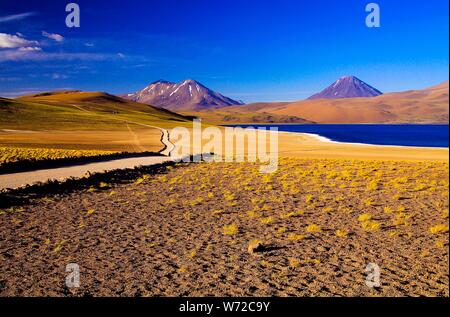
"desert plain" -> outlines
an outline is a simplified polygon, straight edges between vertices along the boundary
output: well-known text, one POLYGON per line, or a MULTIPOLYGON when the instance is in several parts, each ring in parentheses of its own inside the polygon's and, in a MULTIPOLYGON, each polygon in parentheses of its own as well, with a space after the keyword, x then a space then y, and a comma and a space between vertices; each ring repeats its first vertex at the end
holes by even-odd
POLYGON ((323 142, 312 136, 280 132, 279 147, 280 155, 278 171, 270 174, 260 174, 258 163, 170 163, 159 166, 120 170, 75 181, 65 189, 65 185, 43 187, 38 196, 30 191, 2 194, 3 198, 21 197, 23 202, 3 206, 0 213, 0 251, 2 267, 0 274, 0 295, 8 296, 448 296, 448 149, 370 146, 323 142), (66 287, 66 267, 71 262, 80 266, 80 288, 66 287), (366 266, 372 263, 380 268, 380 286, 370 288, 366 283, 366 266))

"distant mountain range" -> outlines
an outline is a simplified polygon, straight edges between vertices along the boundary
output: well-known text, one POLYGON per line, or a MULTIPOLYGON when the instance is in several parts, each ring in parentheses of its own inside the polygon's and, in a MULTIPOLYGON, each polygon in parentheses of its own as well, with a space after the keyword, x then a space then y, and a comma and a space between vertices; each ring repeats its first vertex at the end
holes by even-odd
MULTIPOLYGON (((234 100, 210 89, 197 81, 190 78, 179 83, 170 82, 165 80, 158 80, 150 84, 137 92, 119 95, 119 97, 133 101, 147 104, 179 112, 186 112, 205 111, 245 104, 240 101, 234 100)), ((363 97, 373 97, 381 95, 383 93, 354 76, 344 76, 322 91, 309 97, 308 100, 323 99, 333 99, 363 97)), ((287 120, 301 120, 301 118, 283 118, 283 122, 287 120)))
MULTIPOLYGON (((446 81, 438 85, 423 89, 384 94, 354 77, 349 76, 341 78, 322 92, 306 100, 291 102, 262 102, 245 105, 211 90, 193 80, 186 80, 178 84, 162 81, 156 81, 137 93, 125 95, 128 100, 104 93, 69 91, 49 92, 12 99, 0 98, 0 122, 4 127, 13 128, 21 124, 31 130, 36 125, 59 125, 63 128, 69 128, 70 124, 76 121, 76 127, 88 126, 94 117, 99 116, 100 122, 102 114, 110 114, 116 117, 133 115, 137 110, 144 121, 150 120, 164 124, 177 121, 183 124, 190 121, 193 117, 202 117, 206 122, 223 124, 240 123, 294 123, 298 124, 319 123, 437 123, 449 124, 449 82, 446 81), (349 97, 355 93, 364 97, 349 97)), ((115 120, 107 125, 114 124, 115 120)))
POLYGON ((200 83, 192 79, 188 79, 179 83, 175 83, 163 80, 159 80, 152 83, 141 90, 131 94, 120 95, 120 97, 134 101, 151 105, 175 111, 195 111, 218 108, 235 105, 242 105, 243 103, 227 97, 206 87, 200 83))
MULTIPOLYGON (((262 113, 277 116, 291 116, 318 123, 436 123, 449 124, 449 80, 440 84, 424 89, 384 94, 372 97, 361 97, 332 99, 328 98, 312 99, 290 102, 262 102, 238 106, 227 107, 222 109, 221 116, 246 117, 250 113, 262 113)), ((212 117, 208 111, 204 117, 212 117)), ((219 116, 214 121, 219 122, 219 116)), ((201 117, 202 113, 196 114, 201 117)))
POLYGON ((371 86, 354 76, 345 76, 340 78, 328 87, 320 92, 309 97, 308 100, 321 99, 335 99, 344 98, 367 97, 374 97, 382 94, 382 92, 371 86))

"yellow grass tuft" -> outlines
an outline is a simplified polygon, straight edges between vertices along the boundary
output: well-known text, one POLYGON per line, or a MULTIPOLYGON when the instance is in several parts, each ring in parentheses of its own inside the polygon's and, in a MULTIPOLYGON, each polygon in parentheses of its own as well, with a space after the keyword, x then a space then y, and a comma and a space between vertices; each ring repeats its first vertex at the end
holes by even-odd
POLYGON ((338 237, 347 237, 349 233, 348 231, 339 229, 340 230, 336 230, 335 235, 338 237))
POLYGON ((317 233, 322 231, 322 229, 319 225, 313 224, 311 224, 307 226, 306 231, 306 232, 311 233, 317 233))
POLYGON ((247 212, 247 214, 249 217, 253 219, 254 218, 258 218, 260 216, 255 210, 251 210, 247 212))
POLYGON ((143 176, 135 180, 134 184, 137 185, 141 184, 142 183, 150 177, 149 175, 143 175, 143 176))
POLYGON ((368 213, 365 213, 358 216, 358 221, 363 222, 368 221, 372 219, 372 215, 368 213))
POLYGON ((60 241, 56 243, 55 244, 53 249, 53 253, 57 253, 58 252, 62 249, 63 245, 66 242, 63 240, 61 241, 60 241))
POLYGON ((223 234, 226 235, 234 235, 238 233, 238 227, 237 225, 233 223, 234 224, 226 225, 223 228, 223 234))
POLYGON ((364 221, 361 223, 361 227, 366 231, 375 231, 379 229, 381 225, 378 222, 370 220, 366 220, 368 221, 364 221))
POLYGON ((289 212, 291 213, 282 214, 281 217, 282 219, 286 219, 292 217, 293 217, 297 214, 294 212, 289 212))
POLYGON ((188 257, 190 258, 194 258, 195 257, 197 253, 196 249, 192 249, 189 253, 188 257))
POLYGON ((0 147, 0 166, 7 163, 30 160, 33 161, 52 160, 65 159, 102 156, 112 154, 117 152, 110 151, 92 150, 77 150, 55 149, 33 148, 0 147))
POLYGON ((273 222, 274 221, 273 217, 270 216, 262 219, 261 218, 261 223, 264 224, 269 224, 273 222))
POLYGON ((306 236, 294 233, 289 233, 287 239, 290 241, 294 241, 303 240, 305 237, 306 236))
POLYGON ((430 233, 435 234, 444 233, 448 232, 449 228, 449 226, 445 224, 441 224, 434 226, 429 229, 430 233))

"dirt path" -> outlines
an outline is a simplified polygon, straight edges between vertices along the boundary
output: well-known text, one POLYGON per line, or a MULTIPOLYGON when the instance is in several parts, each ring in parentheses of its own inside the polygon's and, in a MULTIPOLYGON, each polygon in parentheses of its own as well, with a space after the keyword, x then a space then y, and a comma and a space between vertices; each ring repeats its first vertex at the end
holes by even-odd
POLYGON ((133 138, 134 142, 134 146, 137 150, 139 152, 144 152, 146 150, 142 145, 137 135, 130 127, 128 123, 126 123, 128 131, 129 131, 133 138))
MULTIPOLYGON (((131 121, 120 119, 113 119, 116 120, 121 121, 125 123, 129 132, 132 134, 135 141, 136 146, 139 150, 144 151, 146 150, 141 144, 139 140, 137 135, 132 130, 129 125, 130 123, 133 124, 142 126, 155 129, 160 130, 162 135, 161 138, 161 142, 164 146, 164 148, 159 152, 163 155, 169 156, 171 151, 174 149, 174 145, 170 142, 168 130, 164 129, 160 127, 149 125, 133 121, 131 121)), ((89 113, 91 113, 92 112, 80 106, 73 104, 72 105, 72 106, 82 111, 89 113)))
POLYGON ((161 142, 164 146, 164 147, 159 153, 163 154, 161 155, 169 156, 171 151, 175 148, 174 144, 170 142, 170 138, 169 131, 165 129, 155 126, 144 124, 138 122, 130 121, 126 121, 127 125, 130 123, 150 128, 152 128, 160 130, 162 134, 161 138, 161 142))
MULTIPOLYGON (((11 188, 18 188, 26 185, 30 185, 39 182, 45 182, 53 180, 62 180, 70 178, 78 178, 84 176, 88 172, 93 173, 104 172, 119 169, 134 168, 140 166, 146 166, 164 163, 173 160, 168 156, 175 146, 170 141, 169 132, 161 128, 134 122, 129 122, 131 123, 158 129, 162 132, 161 141, 164 147, 160 152, 163 156, 154 156, 152 157, 146 156, 131 158, 110 160, 106 162, 99 162, 73 166, 40 170, 18 173, 0 175, 0 190, 11 188)), ((145 151, 136 136, 136 145, 140 150, 145 151)), ((130 132, 133 133, 130 127, 130 132)))
POLYGON ((82 177, 88 173, 94 173, 105 172, 119 169, 134 168, 140 166, 146 166, 164 163, 172 160, 171 158, 164 156, 155 156, 151 157, 147 156, 131 158, 113 160, 105 162, 99 162, 73 166, 40 170, 18 173, 0 175, 0 190, 11 188, 18 188, 29 184, 33 184, 39 182, 46 182, 52 180, 64 180, 72 177, 77 178, 82 177))
MULTIPOLYGON (((174 145, 170 142, 170 138, 168 130, 159 127, 132 121, 120 120, 126 124, 128 130, 133 137, 136 149, 140 151, 147 151, 140 142, 138 137, 135 132, 131 129, 130 124, 133 124, 160 130, 161 132, 161 142, 164 146, 160 153, 165 156, 159 157, 152 157, 146 156, 131 158, 113 160, 105 162, 99 162, 73 166, 40 170, 18 173, 0 175, 0 190, 11 188, 18 188, 29 184, 33 184, 39 182, 46 182, 52 180, 61 180, 71 178, 78 178, 84 176, 88 172, 93 173, 104 172, 119 169, 134 168, 140 166, 146 166, 164 163, 173 160, 169 157, 174 145)), ((79 109, 88 112, 90 112, 76 105, 72 105, 79 109)))

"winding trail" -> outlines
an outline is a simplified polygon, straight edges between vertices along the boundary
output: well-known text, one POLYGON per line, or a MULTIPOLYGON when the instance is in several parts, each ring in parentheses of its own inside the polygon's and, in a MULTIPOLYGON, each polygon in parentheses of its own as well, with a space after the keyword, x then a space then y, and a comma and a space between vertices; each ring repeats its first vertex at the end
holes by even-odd
POLYGON ((169 130, 165 129, 155 126, 144 124, 138 122, 130 121, 125 121, 128 127, 129 122, 130 123, 146 127, 160 130, 162 135, 161 136, 161 140, 160 140, 164 147, 163 149, 159 151, 159 153, 166 156, 170 156, 170 152, 176 147, 174 145, 170 140, 169 130))
POLYGON ((9 189, 13 189, 41 182, 42 183, 53 180, 64 180, 70 178, 79 178, 84 176, 88 173, 99 173, 106 172, 118 169, 123 169, 160 164, 174 160, 170 157, 170 153, 175 146, 170 142, 169 132, 165 129, 142 124, 142 125, 159 129, 162 132, 161 141, 164 147, 159 153, 163 156, 146 156, 120 159, 116 159, 104 162, 98 162, 72 166, 37 170, 24 172, 0 175, 0 190, 9 189))
POLYGON ((154 156, 152 157, 146 156, 131 158, 119 159, 102 162, 91 163, 80 165, 39 170, 17 173, 0 175, 0 190, 5 189, 13 189, 41 182, 45 182, 53 180, 59 180, 61 181, 70 178, 79 178, 91 173, 100 173, 119 169, 123 169, 160 164, 171 161, 173 160, 169 157, 163 156, 154 156))
MULTIPOLYGON (((164 148, 158 152, 162 155, 160 156, 147 156, 119 159, 113 159, 108 161, 74 165, 73 166, 45 169, 0 175, 0 190, 13 189, 41 182, 43 183, 54 180, 64 180, 70 178, 79 178, 84 176, 88 173, 100 173, 120 169, 134 168, 141 166, 147 166, 165 163, 174 160, 170 156, 170 152, 175 148, 174 144, 170 141, 169 131, 162 128, 137 122, 119 119, 115 119, 122 121, 126 124, 127 128, 135 140, 136 148, 141 151, 145 151, 139 140, 137 135, 133 132, 129 125, 133 124, 160 130, 161 132, 161 142, 164 148)), ((88 113, 89 111, 73 104, 73 106, 88 113)))
MULTIPOLYGON (((132 130, 129 125, 130 123, 133 124, 142 126, 155 129, 160 130, 162 134, 161 138, 161 142, 165 147, 159 152, 163 155, 169 156, 171 151, 176 147, 170 142, 169 134, 168 130, 164 129, 160 127, 149 125, 138 122, 120 119, 116 118, 111 118, 114 120, 121 121, 125 123, 129 132, 133 135, 137 148, 142 151, 145 151, 145 148, 141 144, 139 140, 137 135, 132 130)), ((91 113, 92 112, 78 105, 72 104, 72 106, 84 112, 91 113)))

